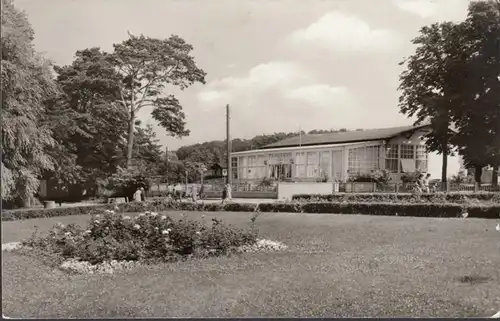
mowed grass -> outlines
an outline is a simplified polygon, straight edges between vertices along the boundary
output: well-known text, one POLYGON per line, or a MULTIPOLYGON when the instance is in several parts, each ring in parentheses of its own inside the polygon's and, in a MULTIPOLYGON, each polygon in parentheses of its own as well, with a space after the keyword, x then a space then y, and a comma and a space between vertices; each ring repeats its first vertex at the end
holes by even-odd
MULTIPOLYGON (((283 242, 289 246, 289 250, 279 253, 261 253, 144 267, 112 275, 69 275, 41 264, 38 260, 9 253, 3 253, 3 287, 2 302, 4 315, 14 317, 234 317, 252 316, 351 317, 417 316, 425 317, 481 317, 494 315, 500 308, 500 234, 494 229, 496 222, 491 220, 382 217, 346 215, 264 213, 256 221, 262 237, 283 242)), ((2 243, 28 238, 36 224, 44 232, 57 222, 87 224, 88 216, 28 220, 2 223, 2 243)), ((225 222, 241 227, 248 226, 252 213, 204 213, 206 218, 219 217, 225 222)), ((201 213, 188 212, 186 216, 199 219, 201 213)), ((179 217, 175 212, 168 215, 179 217)))

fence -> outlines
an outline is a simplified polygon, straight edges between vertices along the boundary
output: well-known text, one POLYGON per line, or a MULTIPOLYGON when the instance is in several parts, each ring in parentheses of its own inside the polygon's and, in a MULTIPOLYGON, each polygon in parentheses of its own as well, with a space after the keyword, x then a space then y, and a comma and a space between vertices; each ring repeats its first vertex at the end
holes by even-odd
MULTIPOLYGON (((413 183, 390 183, 386 185, 377 185, 376 183, 360 182, 351 182, 347 183, 340 183, 339 190, 341 192, 355 193, 364 192, 391 193, 409 193, 413 191, 415 184, 413 183)), ((481 185, 457 183, 449 183, 436 183, 430 185, 431 192, 500 192, 500 186, 485 185, 481 185)))

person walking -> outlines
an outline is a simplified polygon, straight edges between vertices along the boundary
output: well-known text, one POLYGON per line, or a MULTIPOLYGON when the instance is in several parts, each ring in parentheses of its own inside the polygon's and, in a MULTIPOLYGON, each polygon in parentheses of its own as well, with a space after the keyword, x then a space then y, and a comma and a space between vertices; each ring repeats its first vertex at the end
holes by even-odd
POLYGON ((204 199, 205 198, 204 191, 204 185, 202 184, 199 191, 199 197, 200 199, 204 199))
POLYGON ((232 200, 232 195, 231 184, 228 183, 226 186, 227 186, 227 198, 229 201, 232 200))

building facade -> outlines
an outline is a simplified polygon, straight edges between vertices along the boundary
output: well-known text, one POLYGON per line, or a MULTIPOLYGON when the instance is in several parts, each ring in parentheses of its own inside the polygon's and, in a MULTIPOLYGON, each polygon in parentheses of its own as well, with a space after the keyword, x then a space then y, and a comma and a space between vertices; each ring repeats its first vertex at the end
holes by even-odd
POLYGON ((346 182, 349 177, 369 172, 373 170, 386 170, 391 173, 392 181, 399 181, 402 173, 409 173, 417 171, 426 172, 428 168, 428 155, 426 151, 424 137, 430 130, 428 125, 421 126, 409 126, 359 131, 297 136, 267 146, 261 149, 232 153, 231 173, 233 182, 256 182, 265 179, 280 181, 331 181, 346 182))

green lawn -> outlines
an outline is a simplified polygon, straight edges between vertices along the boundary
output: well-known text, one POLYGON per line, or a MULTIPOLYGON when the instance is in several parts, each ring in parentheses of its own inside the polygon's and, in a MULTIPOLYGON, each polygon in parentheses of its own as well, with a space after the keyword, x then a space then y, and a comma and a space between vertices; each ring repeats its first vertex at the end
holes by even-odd
MULTIPOLYGON (((114 275, 70 276, 40 264, 37 260, 9 253, 3 254, 3 314, 13 317, 230 317, 255 316, 377 317, 388 316, 482 317, 494 315, 500 308, 500 234, 494 229, 496 222, 491 220, 382 217, 367 216, 265 213, 256 221, 263 237, 284 242, 290 247, 287 252, 268 254, 252 254, 138 268, 114 275)), ((29 236, 35 224, 45 231, 57 222, 85 224, 89 216, 26 220, 2 223, 2 243, 19 240, 29 236)), ((254 213, 205 213, 207 219, 216 216, 231 224, 244 227, 254 213)), ((200 213, 189 212, 186 216, 199 217, 200 213)), ((169 213, 176 217, 180 213, 169 213)))

